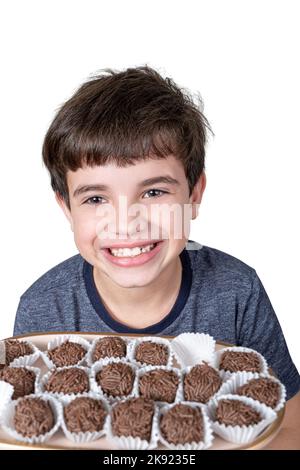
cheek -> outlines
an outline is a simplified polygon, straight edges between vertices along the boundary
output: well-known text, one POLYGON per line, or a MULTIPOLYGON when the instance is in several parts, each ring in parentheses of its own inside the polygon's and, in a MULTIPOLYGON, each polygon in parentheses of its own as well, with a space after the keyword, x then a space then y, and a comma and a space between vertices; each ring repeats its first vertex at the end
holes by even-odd
POLYGON ((87 215, 82 214, 77 216, 73 222, 74 236, 77 246, 80 246, 93 243, 96 237, 96 218, 92 217, 88 217, 87 215))

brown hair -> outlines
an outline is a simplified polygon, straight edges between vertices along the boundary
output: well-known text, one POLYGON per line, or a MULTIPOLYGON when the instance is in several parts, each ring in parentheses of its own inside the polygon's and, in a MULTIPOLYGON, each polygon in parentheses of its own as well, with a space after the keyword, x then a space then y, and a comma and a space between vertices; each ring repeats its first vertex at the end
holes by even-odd
POLYGON ((45 136, 42 152, 44 162, 51 176, 51 184, 54 191, 59 193, 69 207, 69 197, 66 176, 68 170, 75 171, 85 165, 91 166, 114 163, 120 167, 133 164, 138 160, 150 158, 164 158, 171 153, 182 162, 188 182, 190 195, 204 168, 205 162, 205 146, 207 139, 207 129, 212 132, 207 120, 201 111, 202 105, 201 97, 197 95, 199 101, 197 105, 190 94, 185 90, 177 86, 171 78, 164 78, 151 67, 146 65, 121 71, 102 69, 100 74, 94 76, 80 86, 70 99, 59 108, 45 136))

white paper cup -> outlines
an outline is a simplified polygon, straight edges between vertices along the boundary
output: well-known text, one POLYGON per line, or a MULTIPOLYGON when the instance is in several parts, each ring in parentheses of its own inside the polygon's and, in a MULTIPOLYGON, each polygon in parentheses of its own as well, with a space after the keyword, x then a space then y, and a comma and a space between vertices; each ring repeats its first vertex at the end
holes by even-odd
POLYGON ((58 399, 63 404, 63 408, 77 398, 86 397, 101 401, 107 413, 102 430, 98 431, 90 432, 78 432, 80 433, 71 432, 67 427, 64 417, 64 410, 62 416, 62 422, 61 426, 64 433, 67 438, 72 441, 79 444, 90 442, 100 438, 104 436, 106 432, 107 423, 108 415, 109 417, 110 408, 106 400, 100 395, 93 392, 88 392, 86 393, 78 394, 75 398, 70 396, 64 396, 58 399))
POLYGON ((10 435, 13 439, 24 442, 32 444, 42 443, 50 439, 50 437, 54 435, 59 428, 61 424, 62 414, 62 405, 52 396, 48 394, 33 394, 18 399, 10 402, 4 411, 2 417, 2 426, 4 431, 10 435), (55 423, 53 427, 50 431, 45 434, 31 437, 31 438, 23 436, 16 431, 14 425, 14 420, 15 408, 19 401, 25 398, 32 398, 30 397, 40 398, 48 401, 52 409, 55 419, 55 423))
POLYGON ((244 385, 253 379, 263 378, 267 378, 273 381, 279 385, 279 390, 280 390, 278 403, 277 403, 276 407, 271 409, 277 412, 282 409, 285 403, 286 399, 286 390, 284 385, 276 378, 268 374, 263 374, 241 371, 243 372, 237 372, 232 374, 230 378, 223 384, 217 393, 216 396, 227 394, 236 394, 238 388, 244 385))
POLYGON ((248 397, 230 394, 225 395, 221 395, 211 400, 207 408, 209 416, 212 422, 212 427, 213 431, 225 440, 231 442, 238 444, 245 444, 252 441, 268 426, 276 419, 277 415, 275 411, 261 403, 248 397), (228 426, 224 424, 220 424, 215 418, 216 409, 220 400, 224 399, 237 400, 249 405, 262 415, 262 420, 257 424, 249 426, 244 425, 242 426, 228 426))
POLYGON ((11 399, 14 391, 14 387, 10 384, 2 380, 0 380, 0 421, 1 423, 1 419, 2 411, 4 410, 11 399))
POLYGON ((183 444, 173 444, 167 441, 162 435, 160 428, 160 421, 162 416, 169 410, 174 406, 174 404, 166 405, 160 409, 159 413, 158 422, 158 431, 159 441, 165 446, 169 449, 176 450, 204 450, 208 448, 212 445, 213 439, 213 435, 211 423, 206 411, 206 407, 201 404, 193 402, 182 401, 180 404, 186 405, 192 408, 200 408, 203 417, 204 431, 204 437, 202 441, 198 442, 194 442, 183 444))
MULTIPOLYGON (((145 440, 138 437, 128 436, 130 437, 120 436, 120 437, 113 434, 112 427, 111 418, 112 414, 109 415, 107 423, 107 436, 119 449, 130 450, 141 450, 154 449, 157 447, 158 437, 158 414, 159 410, 157 405, 154 405, 155 409, 152 423, 152 427, 150 441, 145 440)), ((118 404, 114 403, 112 406, 112 410, 118 404)), ((126 401, 125 399, 121 402, 126 401)))
MULTIPOLYGON (((184 382, 185 376, 196 366, 190 366, 185 368, 181 370, 182 374, 182 399, 189 403, 188 399, 186 397, 185 399, 184 386, 184 382)), ((218 374, 222 382, 221 383, 221 388, 224 382, 223 383, 223 379, 222 375, 218 369, 209 364, 209 366, 213 368, 218 374)), ((208 401, 218 394, 220 388, 216 393, 212 395, 208 401)), ((196 403, 198 403, 197 401, 193 400, 196 403)), ((201 363, 199 364, 195 364, 197 365, 201 365, 201 363)), ((202 402, 198 402, 200 403, 202 402)), ((204 402, 203 404, 205 404, 204 402)))
POLYGON ((86 359, 91 346, 89 342, 83 338, 77 335, 59 335, 50 341, 47 346, 47 351, 41 352, 41 356, 46 365, 49 369, 58 368, 48 355, 48 352, 68 341, 81 345, 86 351, 85 355, 82 359, 72 366, 82 365, 86 359))
POLYGON ((85 371, 88 377, 89 381, 89 392, 92 389, 91 384, 90 369, 86 367, 80 366, 68 366, 64 367, 58 368, 53 369, 44 375, 38 383, 37 385, 37 389, 38 393, 46 393, 55 397, 58 398, 65 396, 69 396, 75 398, 80 394, 71 393, 67 394, 59 392, 49 392, 45 390, 46 383, 47 383, 52 373, 62 370, 66 370, 71 368, 75 368, 80 369, 85 371))
MULTIPOLYGON (((18 366, 16 367, 30 366, 34 364, 40 356, 41 352, 32 342, 19 339, 21 340, 17 340, 26 343, 31 346, 33 353, 29 354, 16 358, 7 365, 9 366, 18 366)), ((2 350, 4 355, 5 351, 5 340, 4 340, 0 342, 2 344, 1 349, 2 350)), ((8 338, 11 339, 17 339, 15 338, 8 338)))
POLYGON ((148 336, 150 337, 142 337, 131 341, 128 347, 128 358, 131 362, 136 364, 139 368, 140 367, 151 365, 150 364, 138 362, 135 358, 135 351, 138 345, 144 342, 150 342, 154 343, 161 344, 167 347, 168 351, 168 358, 166 366, 172 366, 173 356, 173 352, 171 348, 169 340, 163 338, 152 336, 148 336))
MULTIPOLYGON (((38 393, 39 391, 39 385, 41 373, 40 369, 36 367, 28 366, 10 365, 9 366, 9 367, 16 368, 24 368, 33 372, 34 372, 35 376, 34 391, 34 393, 38 393)), ((27 396, 26 394, 25 396, 27 396)))
MULTIPOLYGON (((115 337, 113 336, 99 336, 99 337, 95 339, 92 343, 89 351, 87 357, 87 363, 90 367, 97 362, 98 362, 98 360, 94 361, 93 360, 93 356, 95 348, 99 340, 100 340, 107 337, 110 338, 115 337)), ((128 348, 129 344, 131 341, 126 338, 122 337, 120 337, 126 344, 126 355, 123 357, 121 358, 126 359, 128 358, 128 348)), ((99 359, 100 360, 109 359, 111 358, 107 356, 107 357, 99 359)), ((116 356, 113 356, 112 358, 116 358, 116 356)))
MULTIPOLYGON (((137 379, 134 384, 134 395, 137 396, 141 396, 139 390, 139 382, 141 377, 145 374, 151 371, 156 370, 163 370, 170 371, 174 372, 177 376, 179 380, 179 382, 176 393, 175 398, 173 403, 183 400, 183 395, 182 380, 181 371, 179 371, 179 369, 171 367, 165 366, 146 366, 142 368, 137 370, 136 375, 137 373, 137 379)), ((164 401, 158 401, 154 400, 156 404, 160 405, 164 405, 167 403, 164 401)))
POLYGON ((137 366, 131 363, 127 360, 122 358, 109 358, 97 361, 91 368, 91 375, 90 373, 91 381, 91 390, 96 393, 100 394, 102 396, 110 403, 122 400, 126 398, 130 398, 135 396, 134 390, 136 389, 135 383, 137 379, 137 375, 136 374, 137 370, 137 366), (132 390, 128 395, 124 396, 112 396, 105 393, 102 388, 98 383, 96 379, 97 373, 105 366, 113 363, 122 363, 130 366, 134 373, 135 378, 134 379, 132 390))
POLYGON ((220 363, 222 355, 225 351, 242 352, 253 353, 257 355, 260 361, 261 370, 260 373, 267 374, 268 374, 268 367, 267 363, 265 359, 260 353, 255 350, 248 348, 235 346, 233 347, 227 347, 222 349, 215 352, 214 357, 214 365, 218 370, 219 368, 220 373, 224 380, 226 380, 230 378, 235 372, 226 371, 222 369, 220 369, 220 363))
POLYGON ((215 341, 213 337, 207 334, 201 333, 183 333, 174 338, 171 342, 171 347, 175 357, 177 361, 182 368, 195 365, 202 362, 206 362, 211 365, 213 365, 214 356, 215 348, 215 341))

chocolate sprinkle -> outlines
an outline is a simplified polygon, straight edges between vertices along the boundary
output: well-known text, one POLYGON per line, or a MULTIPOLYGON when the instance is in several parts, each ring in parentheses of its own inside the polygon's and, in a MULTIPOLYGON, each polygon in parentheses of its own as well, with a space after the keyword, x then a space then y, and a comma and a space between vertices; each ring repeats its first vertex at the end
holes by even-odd
POLYGON ((126 355, 127 347, 125 342, 122 338, 116 337, 106 337, 99 339, 96 343, 95 348, 93 351, 92 357, 93 363, 100 359, 107 357, 125 357, 126 355))
POLYGON ((6 340, 4 341, 5 345, 6 365, 9 365, 14 359, 28 355, 32 354, 34 352, 32 347, 31 346, 31 345, 24 341, 20 341, 15 339, 10 339, 12 340, 6 340))
POLYGON ((139 397, 137 398, 131 398, 119 403, 113 407, 111 414, 111 422, 113 434, 116 436, 134 437, 138 437, 149 442, 151 437, 152 423, 155 409, 153 401, 139 397))
POLYGON ((131 393, 132 391, 135 375, 134 371, 130 365, 120 362, 115 363, 111 363, 104 366, 96 375, 96 381, 101 387, 104 393, 110 396, 116 397, 117 396, 125 396, 131 393))
POLYGON ((252 379, 247 383, 237 389, 236 393, 239 395, 244 395, 259 401, 263 403, 272 408, 276 407, 279 401, 280 395, 280 387, 279 383, 272 380, 273 379, 265 378, 261 377, 261 378, 252 379))
POLYGON ((143 364, 154 365, 167 365, 169 355, 169 351, 166 345, 150 341, 143 341, 136 347, 135 352, 135 359, 139 362, 143 364))
POLYGON ((231 372, 243 371, 252 372, 261 372, 261 364, 259 356, 253 352, 230 351, 226 351, 222 354, 219 368, 231 372))
POLYGON ((89 381, 87 373, 83 370, 76 367, 72 367, 67 369, 61 370, 55 370, 50 376, 45 386, 45 391, 56 393, 62 393, 67 394, 87 392, 89 391, 89 381))
POLYGON ((14 387, 14 392, 12 396, 12 400, 34 393, 36 376, 34 372, 24 367, 5 367, 0 373, 0 379, 10 384, 14 387))
POLYGON ((177 445, 195 442, 198 443, 204 440, 204 429, 203 416, 201 410, 197 407, 193 407, 182 404, 177 404, 169 409, 166 413, 161 416, 160 425, 161 434, 167 442, 177 445))
POLYGON ((214 368, 205 363, 202 364, 196 365, 185 375, 184 380, 184 396, 185 400, 189 401, 193 401, 203 403, 207 403, 212 396, 218 391, 222 383, 219 373, 214 368))
POLYGON ((216 410, 216 419, 219 423, 224 424, 228 426, 241 426, 245 425, 247 426, 254 425, 260 422, 262 418, 259 412, 258 412, 249 405, 239 400, 224 399, 219 401, 216 410))
POLYGON ((44 435, 52 429, 55 423, 53 412, 49 402, 37 397, 28 397, 20 400, 20 402, 15 406, 14 424, 16 431, 25 437, 29 437, 44 435))
POLYGON ((57 367, 61 367, 75 365, 79 363, 83 359, 87 352, 85 348, 81 345, 77 343, 73 342, 67 340, 59 346, 52 349, 47 352, 49 358, 57 367))
POLYGON ((179 379, 177 374, 173 371, 164 370, 160 369, 156 369, 145 373, 139 378, 139 394, 145 398, 151 399, 157 401, 163 401, 169 403, 174 402, 179 383, 179 379))
POLYGON ((94 399, 89 397, 78 397, 64 407, 64 417, 67 429, 72 433, 87 432, 97 432, 102 431, 107 412, 102 403, 101 400, 94 399))

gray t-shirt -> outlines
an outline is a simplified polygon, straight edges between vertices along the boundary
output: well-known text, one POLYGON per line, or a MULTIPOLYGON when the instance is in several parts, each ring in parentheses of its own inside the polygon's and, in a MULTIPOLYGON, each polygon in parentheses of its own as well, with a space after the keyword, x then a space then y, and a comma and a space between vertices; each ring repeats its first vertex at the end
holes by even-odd
POLYGON ((46 332, 63 331, 135 333, 165 335, 177 335, 184 332, 202 332, 210 334, 217 340, 255 349, 263 355, 278 377, 286 386, 288 399, 300 390, 300 377, 290 355, 278 320, 263 286, 255 270, 234 257, 211 247, 203 246, 189 239, 180 256, 182 267, 182 279, 179 293, 176 301, 168 315, 159 323, 143 329, 130 328, 114 320, 104 306, 95 285, 93 275, 93 267, 78 254, 57 265, 36 281, 21 297, 15 320, 14 335, 35 332, 46 332))

